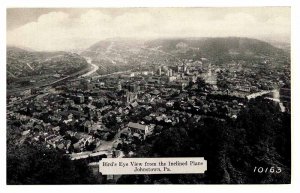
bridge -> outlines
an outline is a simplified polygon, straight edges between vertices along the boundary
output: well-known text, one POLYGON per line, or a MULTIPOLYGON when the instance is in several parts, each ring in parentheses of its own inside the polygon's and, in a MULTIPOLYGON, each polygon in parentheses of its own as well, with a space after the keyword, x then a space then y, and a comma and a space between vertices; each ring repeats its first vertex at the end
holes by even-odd
POLYGON ((266 90, 251 94, 245 97, 249 100, 255 98, 259 96, 262 96, 266 94, 278 92, 278 90, 276 89, 272 90, 266 90))
POLYGON ((275 90, 268 90, 262 91, 248 95, 247 98, 249 100, 257 97, 260 96, 271 93, 273 93, 273 97, 265 97, 266 99, 271 100, 278 103, 280 108, 281 113, 282 112, 285 112, 286 110, 285 106, 283 104, 280 100, 280 94, 278 89, 273 89, 275 90))

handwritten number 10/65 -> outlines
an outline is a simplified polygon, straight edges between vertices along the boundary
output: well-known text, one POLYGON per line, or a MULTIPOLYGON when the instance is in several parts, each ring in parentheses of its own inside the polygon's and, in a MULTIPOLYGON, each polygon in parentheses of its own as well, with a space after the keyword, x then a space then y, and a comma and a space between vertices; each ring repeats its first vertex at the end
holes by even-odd
POLYGON ((265 167, 267 168, 261 167, 256 167, 255 165, 254 170, 254 172, 261 173, 280 173, 282 172, 281 167, 265 167))

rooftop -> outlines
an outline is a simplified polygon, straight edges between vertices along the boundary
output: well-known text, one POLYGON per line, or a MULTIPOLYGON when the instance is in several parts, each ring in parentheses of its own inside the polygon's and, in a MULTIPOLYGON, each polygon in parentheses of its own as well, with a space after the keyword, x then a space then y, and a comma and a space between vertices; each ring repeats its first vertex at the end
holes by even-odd
POLYGON ((135 128, 141 130, 145 130, 146 126, 147 125, 143 125, 138 123, 129 122, 128 127, 133 128, 135 128))

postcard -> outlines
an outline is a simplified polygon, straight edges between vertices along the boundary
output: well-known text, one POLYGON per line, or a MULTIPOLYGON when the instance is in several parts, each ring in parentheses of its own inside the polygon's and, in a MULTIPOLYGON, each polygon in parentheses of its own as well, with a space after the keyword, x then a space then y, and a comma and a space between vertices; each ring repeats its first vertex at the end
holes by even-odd
POLYGON ((6 155, 7 185, 17 185, 144 184, 291 184, 291 6, 260 7, 125 7, 61 8, 7 7, 6 77, 6 155))

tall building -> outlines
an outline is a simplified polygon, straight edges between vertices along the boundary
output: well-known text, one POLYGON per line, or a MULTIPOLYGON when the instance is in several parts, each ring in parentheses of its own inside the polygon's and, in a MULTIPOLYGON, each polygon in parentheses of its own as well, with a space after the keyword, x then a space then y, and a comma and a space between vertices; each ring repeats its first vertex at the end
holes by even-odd
POLYGON ((120 80, 118 83, 118 91, 121 91, 122 89, 122 85, 120 80))
POLYGON ((167 74, 170 78, 172 75, 172 69, 168 69, 167 74))
POLYGON ((184 63, 183 70, 185 73, 187 71, 187 67, 184 63))
POLYGON ((77 103, 81 103, 80 104, 84 103, 85 100, 83 95, 81 94, 79 94, 74 97, 74 101, 77 103))
POLYGON ((160 77, 162 73, 162 69, 160 65, 158 72, 158 73, 160 77))
POLYGON ((210 63, 209 66, 208 77, 211 77, 212 76, 211 65, 210 63))
POLYGON ((209 68, 207 73, 205 77, 205 82, 212 85, 216 85, 217 81, 216 74, 212 72, 211 65, 210 63, 209 65, 208 69, 209 68))
POLYGON ((185 90, 185 88, 187 85, 187 83, 186 82, 182 82, 181 85, 181 90, 185 90))
POLYGON ((128 88, 129 91, 132 92, 138 92, 140 90, 140 86, 135 83, 131 84, 130 84, 128 88))
POLYGON ((126 99, 127 103, 130 103, 137 99, 137 94, 132 92, 126 92, 126 99))

